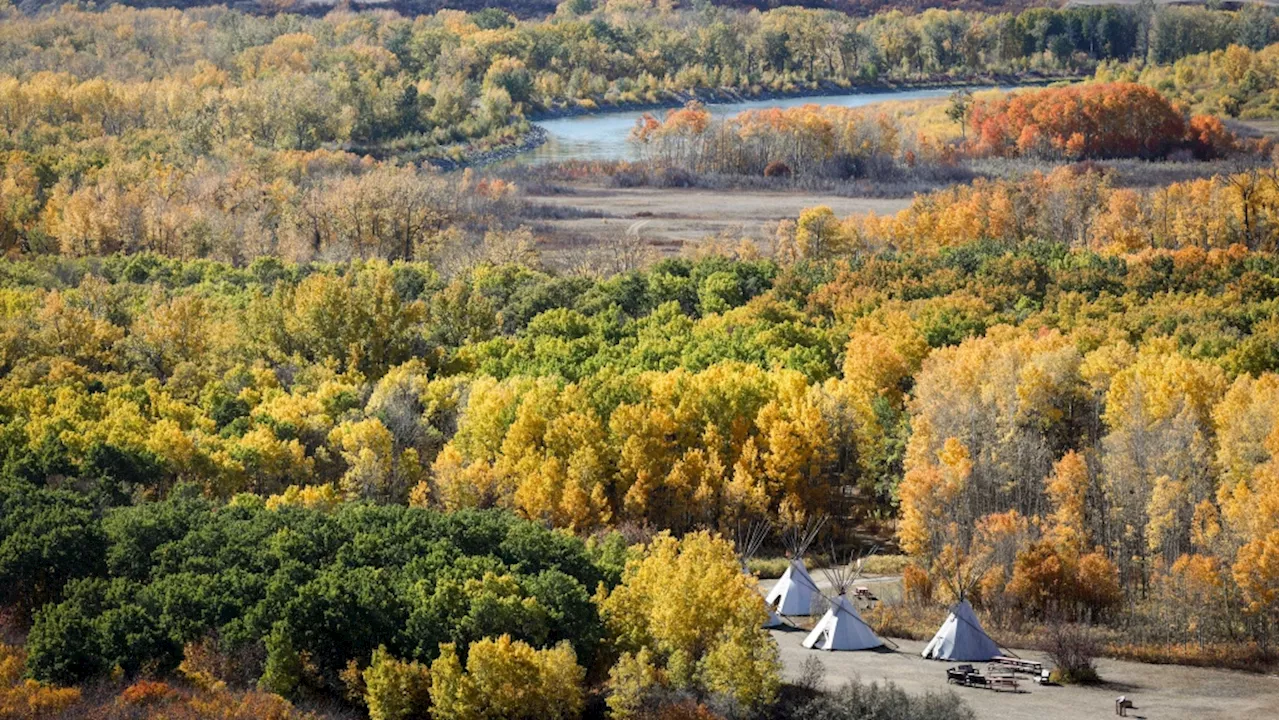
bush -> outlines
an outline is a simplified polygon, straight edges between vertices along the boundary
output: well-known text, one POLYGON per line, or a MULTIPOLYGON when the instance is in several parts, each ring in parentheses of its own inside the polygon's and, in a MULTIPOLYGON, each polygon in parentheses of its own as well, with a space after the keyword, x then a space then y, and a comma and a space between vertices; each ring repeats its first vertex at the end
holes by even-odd
POLYGON ((903 587, 903 596, 905 601, 910 604, 923 604, 929 602, 933 595, 933 586, 931 578, 925 570, 916 565, 907 565, 902 569, 903 587))
POLYGON ((1047 653, 1056 666, 1051 676, 1055 682, 1079 684, 1095 683, 1100 680, 1093 662, 1100 651, 1099 645, 1087 628, 1074 624, 1060 623, 1050 627, 1048 642, 1047 653))
POLYGON ((381 645, 374 653, 369 667, 362 672, 366 690, 365 701, 371 720, 404 720, 408 718, 426 716, 430 703, 429 693, 431 680, 428 667, 417 662, 404 662, 393 657, 381 645))
POLYGON ((145 680, 141 680, 131 685, 121 692, 117 700, 122 705, 148 705, 157 704, 175 698, 176 694, 170 686, 164 682, 145 680))
POLYGON ((792 175, 792 169, 785 163, 775 159, 767 164, 763 172, 764 176, 768 178, 790 178, 792 175))
POLYGON ((827 720, 971 720, 976 717, 974 713, 961 698, 951 691, 913 695, 907 693, 890 681, 882 686, 877 683, 865 685, 855 680, 833 693, 813 700, 792 715, 797 718, 823 718, 827 720))

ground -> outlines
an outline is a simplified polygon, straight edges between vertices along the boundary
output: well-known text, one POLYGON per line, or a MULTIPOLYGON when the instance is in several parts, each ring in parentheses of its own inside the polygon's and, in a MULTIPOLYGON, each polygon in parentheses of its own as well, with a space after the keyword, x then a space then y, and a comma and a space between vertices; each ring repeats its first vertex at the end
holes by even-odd
MULTIPOLYGON (((770 632, 780 647, 785 677, 796 678, 805 659, 817 656, 824 665, 826 687, 834 688, 855 677, 864 682, 892 681, 910 693, 939 692, 950 687, 972 707, 980 719, 1019 720, 1082 720, 1114 716, 1114 699, 1123 694, 1136 704, 1129 716, 1154 720, 1197 720, 1257 718, 1276 718, 1280 711, 1277 676, 1171 665, 1155 665, 1102 658, 1096 663, 1104 684, 1096 686, 1039 686, 1027 681, 1021 683, 1023 692, 1009 693, 947 685, 945 678, 946 663, 922 659, 920 655, 926 642, 890 638, 889 648, 879 652, 827 652, 805 649, 802 645, 807 631, 787 628, 770 632)), ((893 592, 897 578, 875 577, 856 581, 882 597, 893 592)), ((1012 648, 1021 658, 1048 661, 1042 652, 1012 648)), ((828 585, 820 573, 813 574, 823 590, 828 585)), ((766 579, 761 586, 767 591, 774 581, 766 579)))
POLYGON ((765 247, 770 236, 770 225, 782 219, 795 218, 806 207, 827 205, 841 218, 857 213, 893 214, 909 205, 911 198, 853 198, 804 192, 741 191, 673 188, 637 188, 625 189, 583 185, 574 187, 571 194, 533 196, 531 202, 559 209, 589 210, 595 216, 537 221, 534 229, 552 248, 568 248, 579 242, 622 237, 629 233, 636 234, 648 245, 662 254, 679 254, 686 243, 694 243, 727 232, 735 238, 748 237, 765 247))

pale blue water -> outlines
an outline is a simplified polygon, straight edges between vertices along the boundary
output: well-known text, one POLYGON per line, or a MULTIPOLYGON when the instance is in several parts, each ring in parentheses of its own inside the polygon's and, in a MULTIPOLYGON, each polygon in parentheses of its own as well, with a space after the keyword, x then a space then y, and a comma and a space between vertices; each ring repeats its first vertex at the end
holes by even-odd
MULTIPOLYGON (((637 158, 636 148, 628 141, 629 134, 643 111, 626 110, 600 113, 542 121, 537 123, 548 132, 548 141, 534 150, 517 156, 523 162, 545 162, 575 160, 633 160, 637 158)), ((754 109, 796 107, 810 104, 858 107, 893 100, 911 100, 947 97, 955 88, 930 88, 925 89, 754 100, 728 103, 708 103, 707 107, 714 116, 727 116, 754 109)), ((657 117, 662 117, 667 110, 650 111, 657 117)))

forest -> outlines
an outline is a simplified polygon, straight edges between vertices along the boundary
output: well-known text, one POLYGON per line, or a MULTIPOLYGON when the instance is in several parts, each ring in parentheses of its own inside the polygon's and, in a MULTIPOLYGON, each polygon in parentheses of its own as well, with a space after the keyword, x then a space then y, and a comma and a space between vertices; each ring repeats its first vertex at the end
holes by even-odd
POLYGON ((1280 202, 1275 137, 1248 123, 1277 117, 1277 20, 1273 9, 1124 6, 891 8, 860 2, 813 8, 570 0, 548 10, 308 11, 283 3, 262 9, 18 7, 0 0, 0 540, 0 718, 552 719, 977 718, 986 705, 950 691, 908 692, 890 682, 823 686, 823 664, 796 663, 761 597, 762 571, 742 551, 743 528, 768 527, 768 553, 782 554, 785 536, 830 517, 813 568, 875 545, 896 593, 862 612, 880 636, 920 641, 961 600, 1018 649, 1054 653, 1075 632, 1086 656, 1274 674, 1280 605, 1280 202), (591 201, 642 186, 796 198, 798 209, 755 229, 646 248, 640 229, 655 213, 607 214, 591 201), (538 123, 604 108, 634 110, 633 161, 503 164, 543 140, 538 123), (857 107, 811 104, 716 115, 711 101, 924 86, 943 89, 932 99, 857 107), (617 222, 592 240, 606 264, 546 229, 562 218, 617 222), (836 202, 875 186, 889 211, 845 210, 836 202))
MULTIPOLYGON (((1235 85, 1221 86, 1213 75, 1198 82, 1228 88, 1243 114, 1275 93, 1275 52, 1262 49, 1277 39, 1277 18, 1246 9, 1238 13, 1169 7, 1148 17, 1126 8, 1031 9, 1015 15, 933 10, 914 16, 890 11, 861 21, 836 12, 793 8, 747 13, 718 9, 695 11, 567 5, 548 20, 518 21, 496 10, 468 15, 454 10, 410 19, 388 14, 250 15, 224 9, 80 11, 67 7, 34 16, 0 8, 0 251, 94 254, 141 250, 241 263, 266 254, 302 260, 344 258, 326 253, 328 236, 339 235, 347 256, 419 257, 413 244, 439 245, 445 228, 474 225, 473 216, 508 217, 508 210, 486 202, 502 192, 460 193, 414 164, 450 166, 527 142, 528 118, 601 106, 672 102, 705 92, 751 95, 818 88, 1070 76, 1094 71, 1125 78, 1129 62, 1150 57, 1166 62, 1234 47, 1228 66, 1235 85), (392 215, 386 223, 363 223, 343 212, 352 196, 357 207, 392 215)), ((1190 84, 1207 73, 1178 68, 1175 75, 1190 84)))

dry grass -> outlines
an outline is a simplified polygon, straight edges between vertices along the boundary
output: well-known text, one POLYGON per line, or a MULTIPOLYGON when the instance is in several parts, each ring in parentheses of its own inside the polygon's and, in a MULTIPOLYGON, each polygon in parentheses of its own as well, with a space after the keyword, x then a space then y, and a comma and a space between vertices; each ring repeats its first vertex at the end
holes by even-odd
POLYGON ((1118 642, 1110 642, 1103 647, 1103 656, 1154 664, 1172 664, 1202 667, 1227 668, 1262 673, 1275 673, 1277 669, 1277 657, 1274 651, 1269 651, 1253 642, 1244 643, 1166 644, 1142 644, 1118 642))
MULTIPOLYGON (((1264 648, 1253 642, 1228 643, 1180 644, 1127 642, 1124 629, 1105 626, 1093 626, 1089 629, 1097 637, 1101 651, 1100 656, 1156 664, 1170 664, 1240 670, 1252 672, 1275 673, 1277 668, 1276 650, 1264 648)), ((864 618, 878 634, 891 637, 924 640, 930 639, 947 616, 946 608, 935 605, 918 605, 906 603, 882 603, 862 613, 864 618)), ((1014 627, 989 613, 977 610, 983 625, 994 638, 1004 646, 1049 651, 1051 634, 1049 626, 1039 623, 1027 623, 1014 627)))
POLYGON ((863 572, 872 575, 901 575, 904 569, 910 562, 910 558, 905 555, 895 554, 897 555, 876 555, 868 558, 864 561, 863 572))
POLYGON ((748 569, 762 579, 773 579, 780 578, 787 568, 789 564, 789 560, 785 557, 759 557, 749 559, 747 562, 748 569))
MULTIPOLYGON (((882 115, 893 120, 905 137, 916 136, 938 143, 949 142, 962 139, 962 130, 961 125, 947 115, 947 111, 950 105, 950 99, 946 97, 911 100, 889 101, 866 106, 861 110, 868 115, 882 115)), ((973 94, 975 99, 989 99, 998 97, 1006 93, 996 89, 978 91, 973 94)))
POLYGON ((937 606, 926 606, 904 603, 881 603, 861 613, 865 621, 881 636, 919 640, 926 640, 932 637, 947 615, 947 609, 937 606))

